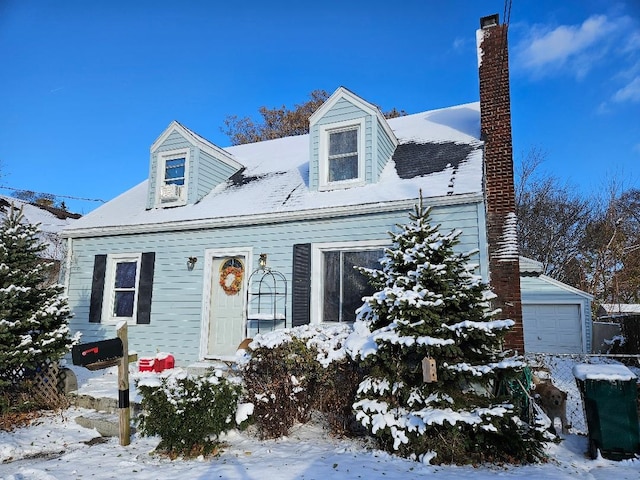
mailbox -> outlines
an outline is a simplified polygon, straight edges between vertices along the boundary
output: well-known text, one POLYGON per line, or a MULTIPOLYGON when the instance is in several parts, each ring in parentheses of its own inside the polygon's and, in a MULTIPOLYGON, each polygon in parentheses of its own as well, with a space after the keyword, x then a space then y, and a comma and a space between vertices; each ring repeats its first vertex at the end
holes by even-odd
POLYGON ((121 338, 115 338, 107 340, 77 345, 72 348, 72 360, 74 365, 88 367, 97 363, 104 363, 106 368, 111 360, 116 360, 123 357, 123 344, 121 338))

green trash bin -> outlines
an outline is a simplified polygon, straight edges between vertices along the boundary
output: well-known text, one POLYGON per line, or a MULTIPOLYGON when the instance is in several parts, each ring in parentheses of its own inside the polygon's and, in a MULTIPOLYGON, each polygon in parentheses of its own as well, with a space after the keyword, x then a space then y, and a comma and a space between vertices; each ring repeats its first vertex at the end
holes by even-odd
POLYGON ((619 460, 633 457, 640 452, 640 430, 638 416, 637 391, 637 377, 626 367, 622 365, 596 364, 579 364, 572 369, 583 399, 589 435, 589 454, 595 459, 599 450, 603 457, 614 460, 619 460))

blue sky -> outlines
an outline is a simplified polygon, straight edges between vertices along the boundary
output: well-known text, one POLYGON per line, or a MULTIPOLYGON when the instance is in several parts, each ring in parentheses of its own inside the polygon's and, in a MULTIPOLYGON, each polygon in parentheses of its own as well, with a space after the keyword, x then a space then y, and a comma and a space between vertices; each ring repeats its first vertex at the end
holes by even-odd
MULTIPOLYGON (((109 200, 148 177, 149 147, 174 118, 222 148, 230 144, 221 130, 226 115, 255 115, 258 107, 300 104, 314 88, 331 92, 342 85, 385 110, 395 107, 411 113, 479 100, 475 35, 480 17, 498 12, 504 21, 505 1, 484 0, 326 1, 320 3, 285 0, 229 2, 203 1, 146 1, 0 0, 0 185, 80 198, 109 200)), ((627 188, 640 186, 640 5, 638 1, 593 0, 535 1, 513 0, 509 30, 514 153, 516 162, 534 146, 547 154, 543 169, 590 195, 613 178, 623 179, 627 188)), ((101 204, 65 198, 68 208, 85 214, 101 204)))

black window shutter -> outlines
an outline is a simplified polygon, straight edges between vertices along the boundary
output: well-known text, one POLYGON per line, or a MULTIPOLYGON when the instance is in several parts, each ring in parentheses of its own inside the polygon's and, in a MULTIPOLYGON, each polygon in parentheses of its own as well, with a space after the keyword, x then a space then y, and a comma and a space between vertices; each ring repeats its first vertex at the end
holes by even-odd
POLYGON ((153 283, 155 259, 155 253, 153 252, 142 253, 141 261, 138 296, 137 312, 136 319, 136 324, 150 324, 150 319, 153 283))
POLYGON ((107 255, 95 255, 93 272, 89 314, 89 322, 96 323, 100 323, 103 303, 103 297, 107 259, 107 255))
POLYGON ((311 266, 311 244, 294 244, 293 249, 292 293, 292 327, 308 324, 310 323, 310 288, 311 266))

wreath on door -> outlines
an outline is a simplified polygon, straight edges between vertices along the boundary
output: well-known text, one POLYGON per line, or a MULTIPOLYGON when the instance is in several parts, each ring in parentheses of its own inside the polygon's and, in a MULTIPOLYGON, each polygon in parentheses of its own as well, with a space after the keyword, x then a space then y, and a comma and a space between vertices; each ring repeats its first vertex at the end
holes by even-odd
POLYGON ((243 264, 239 259, 231 258, 223 262, 220 269, 219 284, 225 293, 230 296, 238 294, 241 289, 242 285, 244 270, 243 264))

